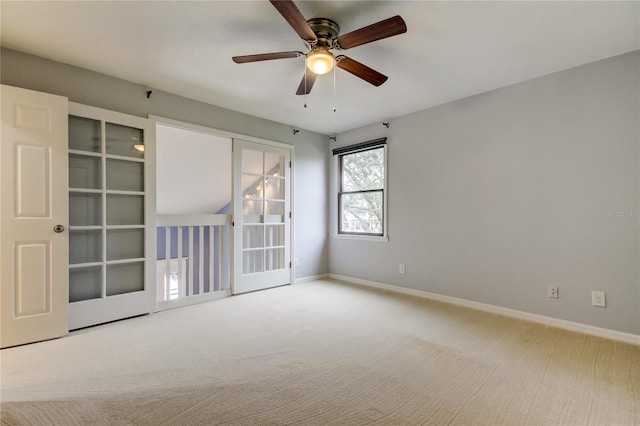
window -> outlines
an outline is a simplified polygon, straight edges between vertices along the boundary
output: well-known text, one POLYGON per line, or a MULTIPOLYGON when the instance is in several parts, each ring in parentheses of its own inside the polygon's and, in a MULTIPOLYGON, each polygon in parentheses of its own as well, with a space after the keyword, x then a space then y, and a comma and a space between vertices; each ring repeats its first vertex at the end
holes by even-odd
POLYGON ((338 203, 339 216, 338 223, 338 234, 384 236, 385 232, 384 226, 385 202, 385 168, 386 138, 381 139, 336 149, 332 153, 338 156, 339 178, 338 203))

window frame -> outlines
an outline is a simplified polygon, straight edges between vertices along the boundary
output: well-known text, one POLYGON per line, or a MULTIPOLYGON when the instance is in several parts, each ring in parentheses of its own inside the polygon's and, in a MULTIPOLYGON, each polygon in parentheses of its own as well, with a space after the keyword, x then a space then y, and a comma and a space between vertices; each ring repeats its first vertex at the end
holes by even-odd
POLYGON ((382 241, 387 241, 387 206, 388 156, 388 151, 386 142, 387 138, 382 138, 334 149, 332 153, 336 156, 337 178, 337 210, 336 237, 341 238, 366 239, 382 241), (365 193, 381 193, 382 199, 382 204, 381 233, 344 231, 342 228, 342 203, 343 195, 356 194, 362 194, 365 193), (343 165, 344 157, 348 155, 374 150, 376 149, 383 149, 383 180, 381 188, 355 191, 343 191, 343 165))

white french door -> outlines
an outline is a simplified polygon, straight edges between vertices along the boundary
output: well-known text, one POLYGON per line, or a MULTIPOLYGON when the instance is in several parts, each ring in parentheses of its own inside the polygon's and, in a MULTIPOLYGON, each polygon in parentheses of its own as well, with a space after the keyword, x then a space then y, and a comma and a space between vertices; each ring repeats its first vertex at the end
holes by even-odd
POLYGON ((150 120, 93 107, 71 103, 69 109, 69 136, 68 140, 69 172, 68 198, 69 202, 69 252, 68 263, 69 285, 69 326, 71 330, 151 312, 155 309, 156 232, 155 227, 155 169, 154 165, 155 127, 150 120))
POLYGON ((274 287, 291 283, 291 232, 290 227, 291 219, 290 198, 291 150, 280 145, 276 146, 234 139, 234 260, 233 293, 237 294, 274 287))
POLYGON ((63 97, 2 85, 0 89, 1 107, 0 192, 0 275, 1 323, 0 346, 6 347, 59 337, 68 333, 68 278, 67 274, 68 242, 67 163, 67 117, 68 99, 63 97))

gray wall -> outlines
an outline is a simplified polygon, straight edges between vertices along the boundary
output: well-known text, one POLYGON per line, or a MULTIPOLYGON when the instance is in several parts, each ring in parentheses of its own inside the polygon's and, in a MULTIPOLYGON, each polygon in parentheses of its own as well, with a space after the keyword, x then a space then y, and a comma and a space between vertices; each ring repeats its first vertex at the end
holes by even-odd
POLYGON ((305 277, 328 273, 327 235, 328 231, 327 217, 328 205, 328 136, 302 130, 295 137, 290 126, 258 118, 160 91, 155 89, 150 99, 146 97, 147 87, 83 69, 2 48, 1 53, 0 81, 4 84, 65 96, 71 101, 129 114, 145 117, 150 114, 201 125, 213 128, 295 145, 294 208, 295 213, 294 230, 295 256, 300 259, 300 266, 296 271, 296 277, 305 277))
MULTIPOLYGON (((639 81, 640 61, 638 52, 633 52, 390 120, 390 130, 378 123, 338 135, 332 148, 388 135, 388 219, 389 241, 385 243, 330 238, 329 270, 333 273, 446 295, 640 335, 639 234, 639 81), (605 309, 591 306, 591 290, 605 290, 608 305, 605 309), (559 285, 559 300, 546 298, 547 285, 559 285), (406 263, 406 275, 398 275, 398 263, 406 263)), ((333 204, 331 218, 337 215, 333 204)))

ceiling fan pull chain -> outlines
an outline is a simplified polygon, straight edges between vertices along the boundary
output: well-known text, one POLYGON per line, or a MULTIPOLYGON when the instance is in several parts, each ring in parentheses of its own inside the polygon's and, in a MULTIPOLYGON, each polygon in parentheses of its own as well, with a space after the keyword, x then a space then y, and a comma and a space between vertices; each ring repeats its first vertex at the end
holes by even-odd
POLYGON ((305 91, 304 89, 305 95, 305 99, 304 108, 307 108, 307 104, 306 99, 307 101, 309 93, 307 90, 307 61, 308 57, 306 55, 305 58, 304 75, 304 81, 305 91))
POLYGON ((338 67, 333 67, 333 112, 336 112, 336 68, 338 67))

